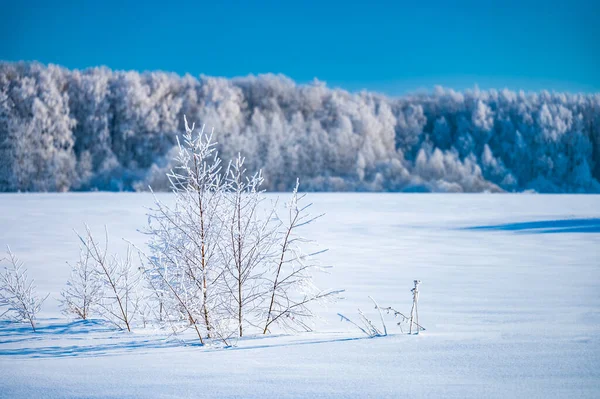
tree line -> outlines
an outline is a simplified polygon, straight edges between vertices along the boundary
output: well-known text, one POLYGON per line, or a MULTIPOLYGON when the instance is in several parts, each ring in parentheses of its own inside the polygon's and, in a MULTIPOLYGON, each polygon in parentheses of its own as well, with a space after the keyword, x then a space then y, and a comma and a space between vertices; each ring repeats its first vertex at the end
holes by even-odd
POLYGON ((298 176, 307 191, 415 191, 474 192, 487 191, 600 192, 600 94, 536 93, 475 89, 462 92, 441 88, 396 98, 365 91, 356 93, 328 87, 318 80, 302 86, 284 76, 271 74, 230 79, 156 72, 114 71, 104 67, 73 71, 56 65, 0 62, 0 191, 139 190, 169 190, 166 175, 177 152, 177 140, 185 131, 182 118, 206 125, 224 159, 235 159, 239 153, 246 157, 249 170, 263 169, 264 188, 274 191, 292 191, 298 176))

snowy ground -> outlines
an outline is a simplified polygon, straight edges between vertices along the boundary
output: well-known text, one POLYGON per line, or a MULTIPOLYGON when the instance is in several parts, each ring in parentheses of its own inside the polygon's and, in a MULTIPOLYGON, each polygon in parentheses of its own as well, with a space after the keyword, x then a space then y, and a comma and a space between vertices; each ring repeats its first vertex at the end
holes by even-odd
POLYGON ((329 275, 318 275, 319 286, 346 289, 344 300, 322 311, 314 333, 247 338, 231 349, 184 346, 153 331, 117 332, 98 322, 70 322, 61 316, 56 299, 70 271, 65 262, 77 259, 78 245, 72 229, 81 229, 84 221, 97 231, 107 224, 115 249, 123 248, 122 236, 142 245, 145 238, 135 231, 145 223, 144 206, 150 205, 151 197, 145 194, 6 194, 0 195, 0 245, 8 244, 26 263, 41 292, 51 292, 41 315, 39 333, 33 334, 23 325, 0 322, 0 398, 30 397, 245 397, 500 397, 600 397, 600 196, 535 195, 339 194, 311 194, 315 209, 328 214, 306 232, 331 250, 322 256, 322 262, 336 266, 329 275), (374 313, 367 297, 372 294, 380 304, 410 310, 410 289, 414 278, 421 279, 420 320, 428 330, 418 336, 402 335, 390 319, 388 327, 393 336, 365 340, 351 325, 339 322, 337 311, 355 317, 357 306, 374 313))

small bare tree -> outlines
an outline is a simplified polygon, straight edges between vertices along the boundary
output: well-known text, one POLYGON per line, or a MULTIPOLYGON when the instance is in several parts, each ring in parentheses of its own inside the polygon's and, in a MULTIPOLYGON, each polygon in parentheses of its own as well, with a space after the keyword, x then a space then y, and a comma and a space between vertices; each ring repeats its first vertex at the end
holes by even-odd
POLYGON ((41 298, 36 293, 36 288, 33 280, 28 278, 27 270, 23 267, 24 265, 12 252, 7 246, 7 260, 9 265, 4 268, 4 273, 0 274, 0 303, 8 307, 7 311, 2 314, 9 314, 13 320, 20 322, 28 322, 35 333, 36 327, 35 321, 43 303, 48 296, 41 298))
POLYGON ((95 311, 99 316, 115 325, 117 328, 131 332, 133 320, 138 316, 142 302, 142 296, 140 292, 140 286, 141 276, 138 269, 133 266, 132 259, 131 246, 128 246, 125 258, 120 258, 116 255, 108 256, 108 245, 109 239, 107 230, 105 227, 105 243, 103 249, 94 238, 87 224, 85 236, 78 235, 83 245, 84 255, 94 262, 94 269, 90 275, 94 280, 90 286, 100 285, 98 293, 100 300, 95 307, 95 311))
POLYGON ((93 310, 98 307, 102 299, 102 285, 99 278, 95 262, 92 258, 89 248, 93 246, 90 235, 85 237, 86 244, 80 247, 80 252, 79 259, 75 264, 71 266, 71 275, 66 286, 61 293, 61 304, 63 309, 63 313, 67 315, 73 315, 77 318, 84 320, 88 319, 93 310))
POLYGON ((204 333, 210 339, 217 322, 220 316, 211 314, 220 308, 223 301, 218 290, 218 282, 223 277, 223 267, 219 257, 218 245, 221 239, 222 219, 221 213, 224 200, 225 183, 221 173, 221 161, 216 151, 216 145, 211 138, 202 132, 194 134, 194 125, 190 127, 185 119, 186 132, 181 143, 178 138, 178 153, 175 159, 177 166, 167 174, 175 199, 175 206, 169 206, 161 202, 155 196, 155 207, 150 210, 148 227, 145 231, 150 237, 150 255, 142 255, 147 260, 144 270, 152 288, 160 299, 162 308, 167 317, 166 321, 176 331, 182 319, 187 321, 188 327, 193 327, 202 343, 204 333))
POLYGON ((301 246, 312 242, 298 235, 298 229, 313 222, 323 215, 312 216, 306 212, 312 204, 303 206, 299 204, 305 195, 298 195, 299 182, 297 181, 290 201, 287 205, 288 214, 279 231, 279 252, 273 257, 273 261, 266 277, 270 285, 268 293, 268 305, 265 310, 263 334, 267 333, 271 325, 275 323, 292 330, 299 328, 306 330, 311 330, 306 321, 314 316, 309 304, 326 300, 331 300, 344 290, 319 290, 312 281, 312 272, 321 268, 314 260, 315 255, 325 252, 325 250, 305 254, 301 246))
POLYGON ((231 163, 227 173, 227 205, 225 209, 224 232, 221 248, 221 254, 225 272, 223 280, 225 287, 225 294, 231 297, 232 301, 225 301, 228 312, 233 315, 237 323, 239 337, 243 337, 243 327, 245 322, 255 327, 260 320, 260 305, 265 295, 264 278, 265 268, 273 254, 272 249, 275 243, 276 225, 272 225, 274 210, 267 211, 265 215, 261 215, 261 205, 264 199, 260 187, 263 181, 260 171, 248 177, 244 165, 244 159, 240 155, 231 163))

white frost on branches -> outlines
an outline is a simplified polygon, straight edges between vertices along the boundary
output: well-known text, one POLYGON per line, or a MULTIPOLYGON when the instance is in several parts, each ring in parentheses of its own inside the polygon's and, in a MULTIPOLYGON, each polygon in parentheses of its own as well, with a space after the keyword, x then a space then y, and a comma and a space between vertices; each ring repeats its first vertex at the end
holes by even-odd
POLYGON ((290 221, 285 223, 276 216, 275 206, 266 208, 261 186, 263 181, 261 173, 249 174, 245 166, 245 159, 239 155, 223 169, 211 135, 195 134, 185 119, 186 132, 182 142, 178 142, 178 153, 175 160, 176 166, 167 174, 174 197, 174 205, 170 206, 155 198, 155 206, 150 210, 146 232, 149 236, 149 254, 140 251, 144 260, 144 273, 153 292, 151 299, 158 310, 159 319, 176 333, 192 328, 201 344, 208 338, 213 338, 231 344, 233 338, 243 336, 246 330, 265 333, 275 324, 288 328, 310 329, 307 322, 313 315, 309 305, 333 297, 338 291, 320 291, 313 285, 311 271, 317 268, 312 255, 303 253, 300 247, 308 242, 297 235, 296 229, 316 220, 305 214, 306 207, 299 209, 297 185, 289 209, 290 221))
MULTIPOLYGON (((94 239, 90 229, 86 224, 85 228, 86 232, 84 236, 78 234, 84 254, 85 263, 77 266, 76 278, 70 280, 67 287, 66 296, 70 302, 83 306, 83 299, 80 294, 87 289, 88 310, 122 330, 132 331, 134 320, 140 316, 143 303, 142 280, 140 271, 133 264, 131 246, 128 247, 125 257, 121 258, 115 254, 110 255, 108 251, 109 233, 105 228, 105 237, 104 246, 94 239), (91 260, 92 268, 85 277, 90 280, 83 280, 78 276, 84 266, 88 267, 91 260), (69 287, 73 288, 69 294, 69 287)), ((79 306, 78 310, 82 313, 83 309, 79 306)), ((75 314, 83 318, 76 310, 75 314)))
POLYGON ((411 291, 413 294, 413 303, 409 317, 402 313, 391 307, 381 307, 370 295, 369 298, 373 303, 375 308, 378 312, 381 324, 381 329, 363 313, 360 308, 358 309, 359 321, 355 322, 341 313, 338 313, 342 321, 348 322, 353 325, 370 338, 388 336, 387 328, 384 317, 384 313, 390 315, 399 320, 396 324, 399 326, 401 332, 404 333, 403 325, 408 325, 409 330, 409 334, 413 334, 413 329, 417 335, 421 331, 425 331, 425 328, 418 323, 418 314, 416 311, 416 304, 418 300, 418 285, 422 282, 419 280, 414 281, 415 287, 411 291))
POLYGON ((18 259, 7 246, 7 258, 5 260, 8 264, 0 275, 0 305, 7 308, 3 315, 7 314, 14 320, 18 322, 26 322, 30 324, 34 332, 36 331, 36 317, 40 310, 43 303, 47 297, 39 297, 36 292, 36 288, 32 279, 29 279, 27 271, 24 267, 23 262, 18 259))
POLYGON ((309 304, 331 299, 343 291, 337 290, 320 290, 313 283, 312 272, 322 269, 315 260, 315 256, 326 251, 322 250, 310 253, 304 252, 303 247, 313 242, 299 235, 298 230, 320 218, 323 215, 311 216, 307 211, 312 204, 300 205, 305 196, 298 193, 299 181, 297 181, 291 199, 287 205, 286 216, 281 219, 281 226, 278 231, 279 250, 272 259, 270 270, 266 277, 270 285, 269 290, 269 304, 267 310, 263 333, 267 332, 272 324, 279 324, 286 328, 293 330, 300 329, 311 330, 307 321, 314 317, 309 304))
POLYGON ((93 260, 89 249, 93 246, 90 235, 85 237, 86 244, 80 247, 80 258, 75 264, 71 266, 71 276, 61 294, 61 304, 63 309, 63 313, 67 315, 73 315, 77 318, 84 320, 89 319, 100 303, 102 299, 102 286, 95 261, 93 260))
POLYGON ((232 301, 224 301, 225 308, 237 322, 240 338, 243 334, 244 323, 256 327, 261 321, 261 307, 265 298, 265 266, 270 260, 273 255, 272 249, 275 243, 276 225, 273 224, 274 210, 266 211, 262 208, 264 200, 261 188, 263 178, 260 171, 248 176, 244 165, 245 159, 238 155, 230 164, 226 174, 226 203, 222 210, 224 215, 223 220, 224 225, 221 252, 224 270, 223 280, 225 296, 231 296, 232 301))

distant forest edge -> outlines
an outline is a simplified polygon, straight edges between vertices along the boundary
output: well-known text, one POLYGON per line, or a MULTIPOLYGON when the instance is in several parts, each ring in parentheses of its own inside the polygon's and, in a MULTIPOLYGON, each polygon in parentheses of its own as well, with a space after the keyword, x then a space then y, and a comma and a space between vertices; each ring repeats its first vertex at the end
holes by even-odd
POLYGON ((534 93, 476 89, 463 92, 437 88, 431 93, 392 98, 371 92, 352 93, 327 87, 319 80, 302 86, 284 76, 271 74, 230 79, 204 76, 196 77, 160 72, 123 72, 101 67, 81 71, 32 63, 0 62, 0 191, 146 190, 149 184, 157 191, 168 189, 165 173, 170 167, 177 136, 184 132, 183 117, 212 129, 223 159, 231 159, 239 152, 246 156, 248 169, 263 169, 266 190, 289 191, 300 177, 302 190, 323 191, 436 191, 447 192, 516 191, 600 193, 600 94, 534 93))

